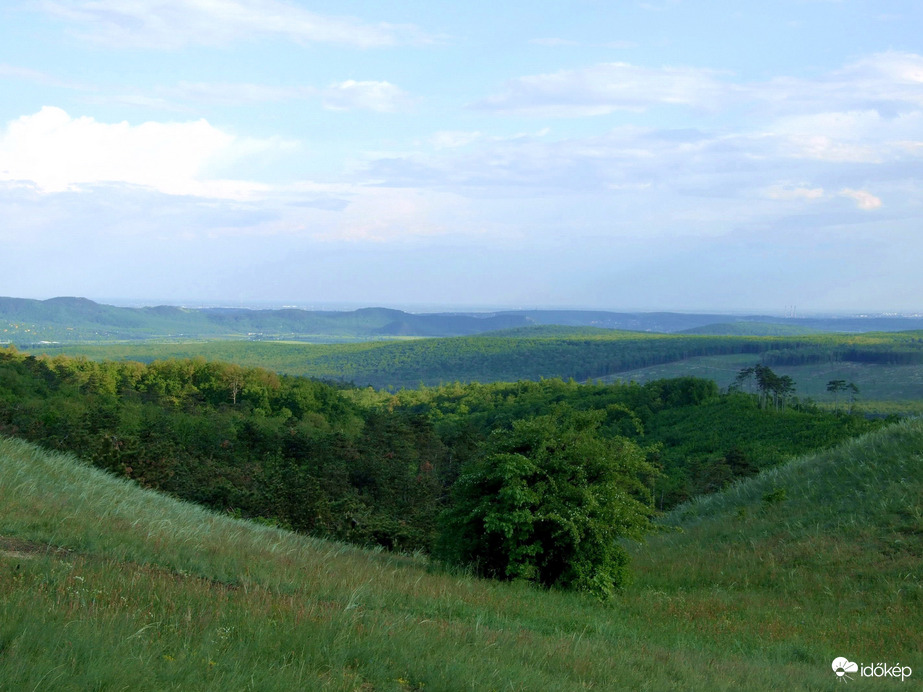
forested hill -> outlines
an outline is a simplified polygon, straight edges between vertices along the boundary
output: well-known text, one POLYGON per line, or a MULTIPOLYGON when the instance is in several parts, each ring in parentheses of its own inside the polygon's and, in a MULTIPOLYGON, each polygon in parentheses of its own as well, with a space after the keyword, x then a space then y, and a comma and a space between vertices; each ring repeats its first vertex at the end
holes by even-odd
POLYGON ((102 469, 213 508, 268 519, 298 530, 347 541, 411 550, 432 548, 437 537, 436 517, 450 506, 449 495, 460 473, 489 449, 504 456, 503 448, 488 447, 495 431, 511 431, 524 424, 536 451, 558 446, 572 454, 572 431, 583 432, 579 458, 597 458, 603 445, 620 445, 627 459, 646 459, 656 466, 637 465, 626 489, 643 480, 638 497, 663 509, 780 463, 787 457, 829 445, 879 426, 881 421, 819 410, 782 397, 773 401, 743 392, 721 394, 714 382, 687 377, 644 384, 583 385, 558 379, 489 384, 456 384, 396 392, 357 389, 204 359, 162 360, 146 365, 136 362, 98 362, 62 356, 40 358, 0 348, 0 435, 23 438, 57 450, 73 452, 102 469), (541 441, 550 433, 564 436, 554 443, 541 441))
POLYGON ((339 344, 314 344, 231 340, 176 343, 152 343, 47 345, 26 349, 32 353, 63 354, 101 360, 131 360, 143 362, 174 358, 203 358, 266 368, 273 371, 382 388, 413 387, 451 382, 489 382, 558 377, 583 381, 698 357, 738 357, 722 366, 734 372, 757 361, 772 366, 818 365, 852 363, 923 366, 923 331, 853 335, 832 334, 799 336, 721 336, 644 333, 585 327, 535 326, 471 336, 339 344))
POLYGON ((240 308, 187 308, 172 306, 129 308, 104 305, 82 298, 56 298, 43 301, 0 297, 0 341, 22 344, 50 341, 70 342, 166 338, 292 338, 334 342, 343 340, 411 336, 417 337, 466 335, 534 324, 526 316, 512 314, 500 315, 437 314, 419 315, 384 308, 368 308, 352 311, 312 311, 294 308, 263 310, 240 308))
POLYGON ((778 324, 753 321, 747 322, 727 322, 712 324, 683 330, 679 333, 686 334, 712 335, 719 336, 799 336, 816 334, 822 331, 808 326, 796 324, 778 324))
POLYGON ((46 342, 73 342, 151 339, 242 338, 275 340, 288 339, 331 343, 349 341, 407 337, 467 336, 496 331, 545 325, 555 325, 666 333, 693 330, 714 334, 750 334, 773 335, 831 331, 848 332, 923 330, 923 318, 899 317, 815 318, 790 319, 765 316, 733 316, 713 314, 644 313, 568 310, 525 310, 473 313, 434 313, 418 314, 384 308, 367 308, 351 311, 316 311, 301 309, 191 308, 168 306, 133 308, 104 305, 84 298, 64 297, 41 300, 0 297, 0 342, 23 346, 46 342))

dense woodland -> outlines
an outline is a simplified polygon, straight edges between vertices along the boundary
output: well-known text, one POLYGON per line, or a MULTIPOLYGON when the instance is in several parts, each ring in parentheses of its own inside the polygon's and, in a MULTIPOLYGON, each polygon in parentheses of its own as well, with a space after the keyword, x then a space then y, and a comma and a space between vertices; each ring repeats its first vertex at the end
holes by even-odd
POLYGON ((923 332, 908 332, 900 334, 890 335, 891 339, 876 342, 867 337, 867 342, 831 343, 812 345, 802 345, 770 350, 762 354, 762 362, 770 366, 801 365, 835 362, 847 362, 895 365, 916 365, 923 364, 923 332))
POLYGON ((45 346, 44 352, 87 356, 97 360, 124 359, 148 362, 167 359, 203 357, 261 367, 280 372, 379 388, 415 388, 422 384, 433 386, 457 381, 486 383, 558 377, 583 381, 613 376, 625 371, 684 360, 698 356, 753 355, 753 362, 771 367, 814 363, 851 362, 878 364, 923 363, 923 332, 836 334, 792 337, 714 336, 626 332, 603 329, 544 326, 502 331, 476 336, 333 345, 267 342, 223 341, 175 344, 113 344, 102 346, 45 346))
MULTIPOLYGON (((548 492, 549 453, 559 465, 575 449, 598 450, 584 457, 613 459, 607 468, 582 469, 579 475, 554 481, 594 507, 594 485, 625 498, 633 518, 619 535, 641 535, 650 516, 692 496, 718 489, 793 455, 829 445, 880 424, 857 416, 824 412, 798 403, 790 394, 768 406, 766 397, 742 391, 721 394, 712 381, 684 377, 645 384, 588 385, 559 379, 487 384, 454 384, 389 392, 278 374, 262 369, 197 359, 138 362, 97 362, 82 358, 30 356, 11 349, 0 349, 0 432, 78 454, 92 464, 150 487, 220 510, 317 535, 405 551, 438 549, 461 560, 478 559, 478 547, 440 540, 440 534, 460 535, 458 507, 472 501, 472 490, 501 494, 512 473, 530 502, 530 515, 556 494, 548 492)), ((558 573, 525 554, 520 565, 483 563, 485 573, 510 577, 533 575, 542 584, 583 577, 558 573)), ((593 533, 601 523, 559 527, 555 531, 593 533)), ((541 527, 529 527, 536 552, 541 553, 541 527)), ((461 527, 480 535, 485 526, 470 522, 461 527)), ((498 531, 521 531, 523 527, 502 527, 498 531)), ((551 508, 547 517, 563 516, 551 508)))

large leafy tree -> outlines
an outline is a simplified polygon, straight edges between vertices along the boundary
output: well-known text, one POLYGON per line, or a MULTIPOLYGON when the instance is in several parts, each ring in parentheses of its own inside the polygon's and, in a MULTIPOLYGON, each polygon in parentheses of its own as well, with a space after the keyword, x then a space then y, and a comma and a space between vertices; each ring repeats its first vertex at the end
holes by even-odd
POLYGON ((453 487, 453 501, 442 519, 440 555, 449 562, 470 565, 481 575, 507 580, 525 579, 545 586, 581 590, 606 598, 626 580, 628 555, 618 540, 624 537, 640 539, 648 529, 653 510, 650 487, 657 470, 647 461, 645 451, 624 437, 606 438, 599 433, 602 412, 577 412, 562 406, 553 414, 516 421, 510 429, 495 431, 453 487))

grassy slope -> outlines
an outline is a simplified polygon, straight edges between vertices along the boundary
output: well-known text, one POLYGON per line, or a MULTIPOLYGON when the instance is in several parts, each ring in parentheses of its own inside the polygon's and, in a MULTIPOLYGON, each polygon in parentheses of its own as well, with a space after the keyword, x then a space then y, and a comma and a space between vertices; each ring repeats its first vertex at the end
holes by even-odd
MULTIPOLYGON (((923 420, 908 420, 765 472, 724 492, 702 497, 675 509, 664 522, 683 529, 657 538, 654 551, 638 551, 635 567, 642 572, 644 585, 652 593, 664 593, 664 603, 682 603, 685 597, 712 598, 707 617, 715 631, 738 635, 761 633, 758 641, 791 640, 779 650, 797 659, 813 650, 842 651, 853 660, 921 660, 919 632, 923 609, 923 420), (663 570, 663 561, 668 559, 670 568, 663 570)), ((693 616, 689 624, 699 628, 703 623, 693 616)))
MULTIPOLYGON (((842 654, 855 661, 904 663, 923 673, 918 634, 923 615, 920 564, 923 539, 923 422, 913 420, 771 471, 722 493, 682 507, 666 519, 684 531, 659 535, 635 551, 636 583, 606 607, 576 596, 449 575, 429 569, 422 559, 367 552, 225 518, 135 487, 61 456, 16 441, 0 439, 0 690, 64 689, 557 690, 597 689, 710 690, 838 689, 829 661, 842 654), (762 498, 784 488, 784 498, 772 504, 762 498)), ((894 684, 862 680, 862 689, 892 689, 894 684)))

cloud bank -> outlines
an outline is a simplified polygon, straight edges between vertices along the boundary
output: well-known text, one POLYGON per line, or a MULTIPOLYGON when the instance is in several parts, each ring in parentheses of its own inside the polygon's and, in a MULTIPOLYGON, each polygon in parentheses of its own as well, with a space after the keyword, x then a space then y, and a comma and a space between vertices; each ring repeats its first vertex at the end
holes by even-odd
POLYGON ((204 120, 179 123, 149 122, 134 126, 127 123, 101 123, 89 117, 74 118, 60 108, 44 107, 38 113, 20 118, 8 124, 0 136, 0 180, 28 182, 47 193, 75 190, 95 185, 116 183, 143 186, 169 195, 190 195, 235 199, 247 197, 266 188, 259 183, 227 180, 215 176, 214 166, 279 145, 271 141, 243 140, 214 127, 204 120))
POLYGON ((817 79, 779 77, 765 82, 739 82, 732 72, 684 66, 647 67, 621 62, 595 64, 581 68, 520 77, 505 83, 503 90, 474 104, 475 108, 502 114, 541 117, 581 117, 607 115, 620 110, 644 110, 660 106, 677 106, 713 112, 729 106, 751 106, 765 112, 796 114, 836 111, 876 111, 890 115, 901 107, 911 106, 917 108, 923 106, 923 56, 911 53, 891 51, 868 56, 817 79))

